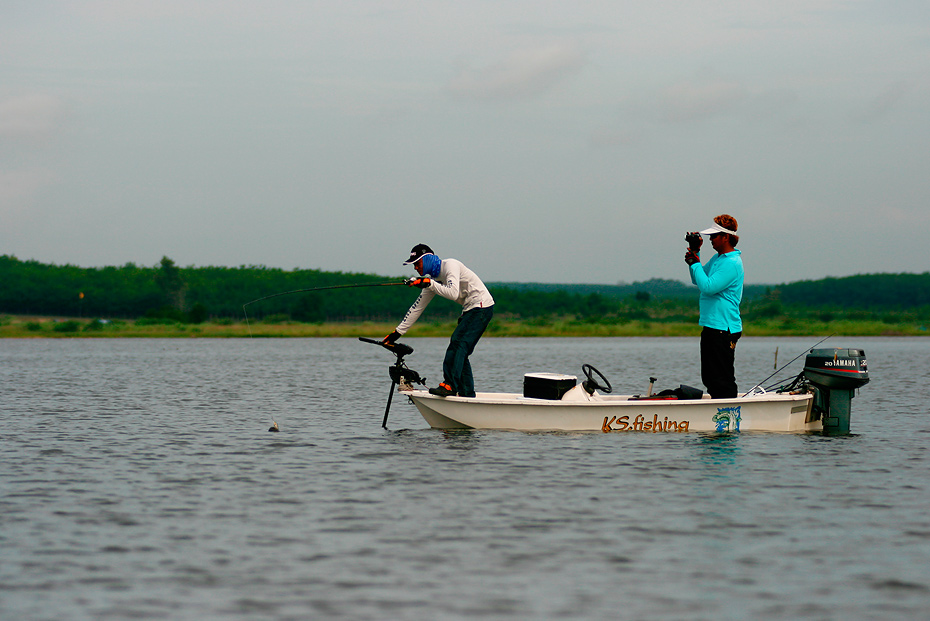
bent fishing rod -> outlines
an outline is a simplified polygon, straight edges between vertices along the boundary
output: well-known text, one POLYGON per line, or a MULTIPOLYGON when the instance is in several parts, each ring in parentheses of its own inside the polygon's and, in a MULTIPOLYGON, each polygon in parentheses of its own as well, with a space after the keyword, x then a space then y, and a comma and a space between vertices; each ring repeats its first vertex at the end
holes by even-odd
POLYGON ((773 377, 791 364, 809 351, 809 350, 814 348, 821 343, 835 335, 837 333, 832 333, 819 341, 809 348, 804 350, 803 352, 781 367, 760 382, 744 393, 743 397, 750 395, 754 390, 773 377))
POLYGON ((246 309, 247 306, 258 302, 277 297, 287 295, 306 292, 313 292, 327 290, 366 287, 374 287, 404 285, 409 284, 407 279, 400 281, 395 281, 372 283, 361 283, 334 285, 300 289, 277 293, 262 297, 243 304, 243 310, 247 325, 249 328, 250 338, 252 335, 250 325, 246 309))

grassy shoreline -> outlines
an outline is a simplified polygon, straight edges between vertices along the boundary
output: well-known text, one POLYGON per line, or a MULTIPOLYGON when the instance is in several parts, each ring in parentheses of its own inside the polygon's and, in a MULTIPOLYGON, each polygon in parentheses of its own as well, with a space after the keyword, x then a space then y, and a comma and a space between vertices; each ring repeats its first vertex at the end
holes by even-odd
MULTIPOLYGON (((35 317, 2 315, 0 319, 0 338, 239 338, 380 337, 392 331, 395 324, 372 322, 323 323, 313 324, 294 322, 234 322, 227 320, 197 324, 171 323, 153 323, 129 320, 93 320, 63 317, 35 317)), ((489 327, 486 337, 697 337, 701 328, 695 323, 644 321, 635 320, 622 323, 604 323, 566 319, 521 321, 495 318, 489 327)), ((888 323, 877 320, 850 320, 823 322, 782 317, 763 321, 745 322, 744 336, 805 336, 834 333, 846 336, 929 336, 926 326, 915 323, 888 323)), ((412 337, 447 337, 455 327, 455 322, 430 322, 421 320, 408 334, 412 337)))

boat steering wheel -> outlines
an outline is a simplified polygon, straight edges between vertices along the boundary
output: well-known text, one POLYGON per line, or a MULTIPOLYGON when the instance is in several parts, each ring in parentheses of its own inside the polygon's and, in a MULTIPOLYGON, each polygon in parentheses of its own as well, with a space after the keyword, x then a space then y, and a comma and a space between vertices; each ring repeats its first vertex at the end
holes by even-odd
POLYGON ((601 372, 589 364, 582 364, 582 371, 586 378, 582 385, 585 391, 592 395, 595 390, 600 390, 606 393, 611 393, 612 389, 611 384, 601 372), (603 383, 603 385, 594 379, 595 374, 603 383))

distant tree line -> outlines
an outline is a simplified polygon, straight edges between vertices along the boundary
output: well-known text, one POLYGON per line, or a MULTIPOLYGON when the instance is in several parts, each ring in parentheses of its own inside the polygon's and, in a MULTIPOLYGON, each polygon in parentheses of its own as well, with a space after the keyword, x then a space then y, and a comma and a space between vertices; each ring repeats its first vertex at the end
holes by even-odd
MULTIPOLYGON (((242 319, 246 310, 250 319, 313 322, 346 321, 399 321, 419 291, 405 286, 362 287, 282 295, 243 306, 254 300, 289 291, 348 284, 399 282, 403 279, 372 274, 277 269, 263 266, 216 267, 179 267, 166 256, 157 266, 143 267, 128 263, 120 267, 85 268, 20 260, 13 256, 0 255, 0 313, 76 317, 148 318, 154 320, 199 322, 209 319, 242 319)), ((488 283, 501 316, 525 320, 571 316, 587 321, 623 322, 632 320, 697 321, 697 293, 695 287, 676 281, 654 279, 626 285, 556 285, 525 283, 488 283)), ((816 309, 822 314, 862 311, 906 311, 923 316, 930 313, 930 273, 918 274, 875 274, 799 282, 777 286, 747 285, 743 308, 744 317, 773 317, 795 308, 816 309)), ((461 308, 437 296, 424 319, 442 321, 456 317, 461 308)))
POLYGON ((860 275, 838 278, 832 277, 814 281, 801 281, 779 287, 780 299, 783 304, 810 306, 832 306, 840 308, 874 309, 878 310, 893 309, 911 309, 930 306, 930 271, 920 274, 901 273, 897 274, 876 274, 860 275))
MULTIPOLYGON (((141 267, 129 262, 121 267, 86 268, 69 265, 58 266, 2 255, 0 262, 0 312, 15 314, 129 318, 148 317, 195 321, 213 317, 243 318, 245 303, 267 296, 294 290, 353 283, 382 282, 389 280, 382 276, 311 270, 285 270, 260 266, 220 267, 179 267, 165 256, 157 267, 141 267)), ((298 321, 330 321, 356 319, 378 319, 402 312, 416 295, 406 286, 371 289, 350 289, 333 291, 328 295, 304 293, 278 297, 248 306, 250 316, 286 315, 298 321)))

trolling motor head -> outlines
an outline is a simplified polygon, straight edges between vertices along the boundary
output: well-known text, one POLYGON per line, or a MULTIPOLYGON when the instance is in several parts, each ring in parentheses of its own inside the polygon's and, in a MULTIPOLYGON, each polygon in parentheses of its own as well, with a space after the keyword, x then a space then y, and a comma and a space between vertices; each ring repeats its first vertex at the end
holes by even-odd
POLYGON ((389 368, 389 374, 394 384, 400 385, 400 390, 412 390, 412 384, 417 383, 425 385, 426 381, 426 377, 421 377, 418 372, 407 367, 403 360, 404 356, 411 354, 415 350, 410 346, 402 343, 396 342, 391 343, 362 337, 358 340, 369 343, 379 345, 395 354, 397 358, 395 364, 389 368))
POLYGON ((413 347, 397 342, 386 342, 363 337, 359 337, 360 341, 382 346, 396 355, 396 363, 389 368, 389 373, 392 383, 381 427, 386 429, 386 425, 394 391, 394 386, 399 386, 399 390, 404 391, 413 390, 412 383, 426 384, 426 378, 421 376, 414 370, 408 368, 403 361, 404 356, 414 353, 413 347))
POLYGON ((398 357, 398 362, 401 362, 404 356, 413 353, 413 348, 405 344, 397 342, 387 342, 363 337, 359 337, 360 341, 382 346, 393 353, 398 357))

